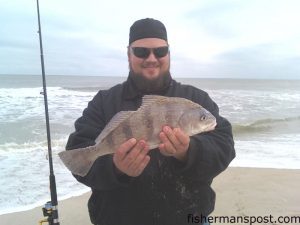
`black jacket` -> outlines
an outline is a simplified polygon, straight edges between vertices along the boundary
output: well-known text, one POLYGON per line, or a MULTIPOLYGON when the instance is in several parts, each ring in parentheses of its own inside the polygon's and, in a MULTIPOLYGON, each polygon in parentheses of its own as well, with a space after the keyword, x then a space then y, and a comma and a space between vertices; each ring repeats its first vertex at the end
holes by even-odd
MULTIPOLYGON (((212 180, 227 167, 235 155, 231 126, 227 120, 219 115, 218 107, 205 92, 189 85, 183 85, 173 80, 161 95, 186 98, 200 104, 214 115, 218 121, 215 131, 192 136, 188 152, 188 159, 186 163, 179 162, 175 158, 162 156, 157 149, 150 151, 150 162, 141 175, 135 178, 117 174, 112 159, 112 155, 106 155, 98 158, 87 175, 83 177, 75 176, 78 181, 92 188, 92 195, 88 204, 91 221, 95 224, 106 225, 177 225, 192 224, 188 220, 188 214, 208 215, 213 211, 215 203, 215 194, 211 187, 212 180)), ((94 140, 113 116, 119 111, 132 110, 137 110, 141 103, 142 95, 129 80, 121 84, 117 85, 108 90, 99 91, 84 111, 82 116, 75 123, 75 132, 70 135, 66 148, 68 150, 95 144, 94 140)))

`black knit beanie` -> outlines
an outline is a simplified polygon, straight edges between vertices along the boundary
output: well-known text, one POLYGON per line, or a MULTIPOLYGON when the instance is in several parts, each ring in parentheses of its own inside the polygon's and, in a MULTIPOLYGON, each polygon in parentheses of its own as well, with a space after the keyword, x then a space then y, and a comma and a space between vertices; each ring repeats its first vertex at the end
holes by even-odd
POLYGON ((133 24, 130 28, 129 41, 129 45, 133 42, 139 39, 148 38, 158 38, 167 41, 167 32, 165 27, 163 23, 157 20, 150 18, 146 18, 144 19, 138 20, 135 22, 133 24))

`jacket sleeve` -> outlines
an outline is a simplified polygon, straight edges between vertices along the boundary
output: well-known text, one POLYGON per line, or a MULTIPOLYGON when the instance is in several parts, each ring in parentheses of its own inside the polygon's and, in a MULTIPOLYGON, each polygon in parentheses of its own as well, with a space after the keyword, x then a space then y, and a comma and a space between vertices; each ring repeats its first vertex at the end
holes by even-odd
MULTIPOLYGON (((76 120, 75 125, 75 131, 70 135, 66 146, 66 150, 70 150, 90 146, 95 144, 95 140, 96 138, 104 128, 106 124, 105 116, 102 109, 103 102, 102 94, 101 90, 89 103, 87 107, 83 112, 82 116, 76 120)), ((126 186, 130 179, 124 175, 121 176, 116 173, 116 170, 112 159, 112 155, 107 155, 98 158, 95 162, 87 175, 83 177, 72 174, 80 182, 94 189, 103 190, 107 190, 116 188, 122 186, 126 186)))
POLYGON ((205 92, 204 97, 196 97, 196 102, 200 104, 209 111, 215 116, 217 121, 217 125, 214 131, 209 132, 195 135, 191 137, 190 141, 190 145, 188 151, 188 157, 187 162, 181 163, 174 159, 173 162, 174 163, 176 172, 191 180, 198 181, 210 181, 220 173, 226 169, 235 156, 234 144, 231 125, 228 120, 224 118, 219 115, 219 110, 217 104, 213 102, 209 96, 205 92))

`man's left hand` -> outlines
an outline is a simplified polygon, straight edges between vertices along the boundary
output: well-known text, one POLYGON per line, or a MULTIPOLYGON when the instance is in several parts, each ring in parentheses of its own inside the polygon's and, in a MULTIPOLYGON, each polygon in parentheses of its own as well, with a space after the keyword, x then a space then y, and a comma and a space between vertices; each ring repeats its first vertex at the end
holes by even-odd
POLYGON ((175 128, 173 129, 168 126, 164 126, 162 131, 159 135, 160 138, 162 143, 159 146, 160 153, 166 156, 172 156, 181 161, 185 161, 187 158, 187 153, 189 146, 190 141, 190 137, 183 132, 180 128, 175 128))

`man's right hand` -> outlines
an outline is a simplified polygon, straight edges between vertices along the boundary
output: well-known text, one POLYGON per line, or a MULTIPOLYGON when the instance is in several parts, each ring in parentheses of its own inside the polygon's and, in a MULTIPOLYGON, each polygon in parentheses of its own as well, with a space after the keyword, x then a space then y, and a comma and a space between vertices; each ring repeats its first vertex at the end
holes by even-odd
POLYGON ((132 138, 122 144, 116 151, 113 156, 113 161, 116 167, 119 171, 132 177, 136 177, 140 175, 148 164, 150 160, 150 156, 147 155, 149 151, 149 147, 146 143, 146 142, 142 140, 138 142, 137 141, 136 139, 132 138))

